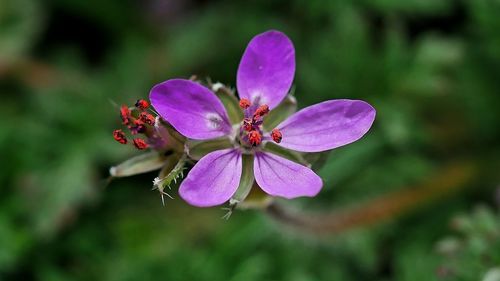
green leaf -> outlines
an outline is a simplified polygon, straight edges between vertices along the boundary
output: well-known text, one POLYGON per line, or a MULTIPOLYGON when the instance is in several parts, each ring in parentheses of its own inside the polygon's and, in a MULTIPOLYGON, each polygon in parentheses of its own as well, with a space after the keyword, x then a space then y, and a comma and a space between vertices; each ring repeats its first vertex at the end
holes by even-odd
POLYGON ((190 158, 194 160, 200 160, 204 156, 209 153, 214 151, 232 147, 232 142, 226 137, 222 137, 224 138, 220 138, 212 140, 205 141, 187 140, 186 145, 187 153, 190 158))
POLYGON ((133 157, 118 165, 110 168, 109 172, 112 177, 125 177, 144 173, 152 171, 159 169, 164 165, 166 160, 170 156, 165 156, 165 155, 156 151, 151 151, 151 152, 143 154, 133 157))
POLYGON ((283 121, 289 116, 296 112, 297 108, 297 102, 294 96, 288 95, 280 104, 279 106, 274 109, 270 111, 269 115, 264 119, 263 126, 266 131, 270 131, 273 129, 283 121))

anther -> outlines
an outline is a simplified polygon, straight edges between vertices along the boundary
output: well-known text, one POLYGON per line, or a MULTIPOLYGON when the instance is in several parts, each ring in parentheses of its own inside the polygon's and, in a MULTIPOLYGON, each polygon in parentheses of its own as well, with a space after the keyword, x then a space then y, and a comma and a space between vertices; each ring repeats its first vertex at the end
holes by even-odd
POLYGON ((277 143, 280 143, 282 140, 282 134, 279 129, 273 129, 271 133, 271 136, 273 140, 277 143))
POLYGON ((128 125, 129 124, 130 112, 129 108, 125 105, 122 105, 120 109, 120 116, 124 125, 128 125))
POLYGON ((113 136, 116 141, 122 144, 127 144, 127 139, 124 132, 122 130, 118 129, 113 131, 113 136))
POLYGON ((146 130, 146 126, 145 126, 143 121, 139 119, 135 119, 134 121, 133 119, 133 125, 130 125, 129 128, 131 132, 131 134, 135 135, 139 133, 144 133, 146 130))
POLYGON ((144 140, 139 138, 135 138, 134 140, 133 138, 133 143, 135 147, 139 150, 143 150, 147 148, 148 146, 148 145, 144 140))
POLYGON ((137 100, 137 101, 135 105, 138 109, 143 110, 147 109, 149 107, 149 103, 145 100, 144 99, 141 99, 137 100))
POLYGON ((242 98, 241 100, 240 98, 239 104, 240 108, 245 109, 249 108, 251 106, 251 102, 247 99, 246 98, 242 98))
POLYGON ((253 146, 257 146, 261 144, 262 138, 261 134, 258 131, 254 130, 250 132, 249 132, 248 136, 250 144, 253 146))
POLYGON ((141 112, 139 116, 139 119, 143 122, 149 125, 154 126, 155 122, 155 117, 152 115, 146 112, 141 112))
POLYGON ((245 118, 243 121, 243 129, 246 131, 251 131, 253 127, 253 122, 251 118, 245 118))
POLYGON ((264 104, 264 105, 259 106, 255 112, 254 114, 254 118, 257 117, 262 117, 268 113, 269 113, 269 108, 268 106, 264 104))

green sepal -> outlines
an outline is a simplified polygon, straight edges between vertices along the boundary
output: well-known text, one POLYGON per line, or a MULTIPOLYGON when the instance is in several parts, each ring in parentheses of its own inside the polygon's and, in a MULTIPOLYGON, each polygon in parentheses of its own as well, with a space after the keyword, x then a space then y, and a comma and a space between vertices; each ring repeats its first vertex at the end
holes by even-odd
POLYGON ((239 203, 237 206, 238 209, 264 209, 272 203, 274 199, 272 196, 270 196, 261 189, 255 181, 254 184, 245 200, 239 203))
POLYGON ((166 160, 164 165, 160 171, 158 175, 158 178, 161 179, 168 177, 168 176, 178 163, 181 158, 182 157, 178 154, 174 154, 176 155, 173 155, 166 160))
POLYGON ((297 108, 297 102, 294 96, 288 95, 280 104, 279 106, 273 109, 269 113, 269 115, 264 118, 263 126, 265 130, 269 132, 273 129, 283 121, 289 116, 296 112, 297 108))
POLYGON ((166 195, 171 198, 172 198, 168 193, 164 192, 165 187, 171 188, 172 183, 176 184, 178 179, 179 180, 184 177, 183 173, 185 169, 186 159, 185 155, 174 154, 166 161, 157 178, 153 179, 153 190, 156 189, 160 192, 162 198, 162 202, 164 205, 164 195, 166 195))
POLYGON ((237 190, 230 200, 230 205, 234 205, 244 201, 250 192, 254 183, 254 177, 253 164, 254 156, 252 155, 242 154, 242 173, 239 186, 237 190))
POLYGON ((279 146, 271 142, 267 142, 264 147, 263 150, 277 155, 305 166, 310 167, 311 165, 303 156, 301 153, 295 152, 279 146))
POLYGON ((209 153, 214 151, 228 148, 232 147, 232 142, 226 137, 222 137, 224 138, 220 138, 206 141, 188 140, 185 147, 187 153, 190 158, 197 161, 209 153))
POLYGON ((167 138, 168 142, 168 147, 177 152, 182 153, 184 152, 184 145, 187 140, 187 138, 182 135, 175 130, 170 124, 166 122, 162 119, 160 119, 160 123, 155 125, 156 126, 163 126, 163 128, 158 128, 157 130, 162 133, 162 137, 167 138))
POLYGON ((239 124, 243 119, 243 112, 239 106, 239 102, 235 95, 234 91, 220 83, 217 83, 212 85, 213 90, 222 102, 228 114, 231 124, 239 124))
POLYGON ((327 160, 330 153, 330 151, 323 151, 325 152, 308 153, 304 153, 302 154, 304 159, 312 165, 311 169, 316 170, 317 170, 323 167, 327 160))
POLYGON ((162 190, 166 187, 170 187, 172 183, 177 183, 177 180, 184 177, 183 171, 185 170, 186 161, 185 157, 179 157, 178 155, 174 158, 172 158, 172 161, 169 161, 160 172, 158 178, 156 178, 154 182, 155 188, 162 190))
POLYGON ((160 169, 164 165, 165 161, 171 156, 164 156, 166 154, 155 151, 150 152, 138 155, 127 160, 116 166, 111 167, 109 170, 110 175, 113 177, 123 177, 135 175, 144 173, 160 169))

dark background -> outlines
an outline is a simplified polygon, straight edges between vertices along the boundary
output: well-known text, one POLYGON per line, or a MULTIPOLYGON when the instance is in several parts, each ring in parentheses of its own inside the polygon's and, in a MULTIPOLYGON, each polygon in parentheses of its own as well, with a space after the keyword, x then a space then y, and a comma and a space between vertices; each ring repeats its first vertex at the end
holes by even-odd
POLYGON ((500 2, 493 0, 456 1, 448 0, 269 1, 79 0, 66 1, 0 0, 0 165, 0 280, 313 280, 500 280, 500 225, 498 213, 500 175, 500 2), (325 212, 331 214, 321 218, 327 224, 342 218, 344 223, 319 233, 303 227, 298 228, 278 222, 262 211, 236 211, 228 222, 219 218, 225 213, 218 208, 200 209, 185 204, 172 189, 175 198, 162 207, 158 192, 150 191, 155 173, 116 180, 106 187, 107 168, 139 153, 130 147, 117 145, 110 133, 120 125, 117 109, 110 103, 133 104, 137 98, 146 98, 154 83, 194 74, 234 86, 237 66, 246 44, 254 35, 270 29, 282 30, 295 42, 297 66, 295 85, 300 107, 334 98, 364 99, 377 109, 377 118, 370 132, 360 141, 332 152, 325 166, 318 171, 326 183, 319 197, 280 202, 286 206, 308 213, 325 212), (487 274, 498 279, 485 279, 487 274))

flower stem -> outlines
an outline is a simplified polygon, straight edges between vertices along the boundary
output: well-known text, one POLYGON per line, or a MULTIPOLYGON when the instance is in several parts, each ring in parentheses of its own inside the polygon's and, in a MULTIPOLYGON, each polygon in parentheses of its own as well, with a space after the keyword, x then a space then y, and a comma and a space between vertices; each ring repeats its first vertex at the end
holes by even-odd
POLYGON ((271 203, 265 210, 268 215, 279 222, 292 227, 302 232, 318 235, 336 234, 360 227, 369 225, 395 217, 419 207, 432 201, 450 194, 467 185, 476 173, 477 169, 471 163, 454 163, 437 171, 437 173, 427 181, 419 185, 388 194, 368 201, 356 206, 347 207, 322 213, 303 213, 298 210, 293 210, 276 202, 271 203))

